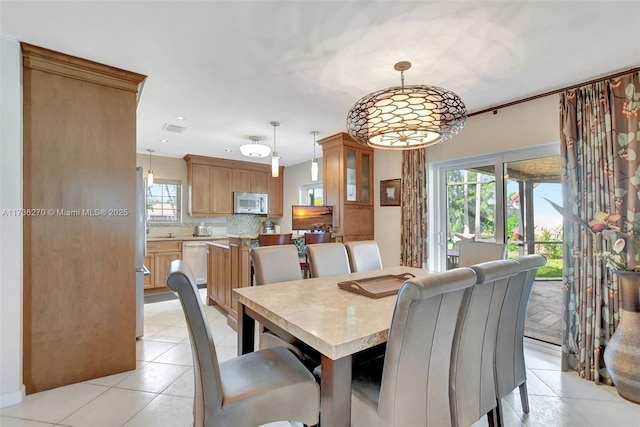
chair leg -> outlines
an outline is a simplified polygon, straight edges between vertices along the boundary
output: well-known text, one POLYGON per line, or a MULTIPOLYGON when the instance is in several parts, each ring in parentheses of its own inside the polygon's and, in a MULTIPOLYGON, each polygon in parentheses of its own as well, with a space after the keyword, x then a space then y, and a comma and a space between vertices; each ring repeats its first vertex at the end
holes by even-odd
POLYGON ((502 399, 497 397, 496 402, 496 406, 495 411, 496 417, 495 424, 499 427, 504 427, 504 419, 503 412, 502 399))
POLYGON ((499 425, 497 419, 498 417, 497 412, 497 408, 493 408, 493 409, 489 411, 486 415, 487 415, 488 427, 499 427, 499 425))
POLYGON ((530 412, 529 404, 527 386, 526 387, 526 382, 525 380, 519 387, 520 396, 522 405, 523 412, 527 414, 530 412))

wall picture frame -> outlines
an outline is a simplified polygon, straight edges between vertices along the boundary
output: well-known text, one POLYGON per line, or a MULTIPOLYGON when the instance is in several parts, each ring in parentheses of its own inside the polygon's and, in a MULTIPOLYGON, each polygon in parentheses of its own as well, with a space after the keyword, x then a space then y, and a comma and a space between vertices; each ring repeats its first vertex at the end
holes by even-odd
POLYGON ((401 179, 397 178, 399 179, 383 180, 380 181, 380 206, 401 206, 401 195, 400 191, 401 185, 401 179))

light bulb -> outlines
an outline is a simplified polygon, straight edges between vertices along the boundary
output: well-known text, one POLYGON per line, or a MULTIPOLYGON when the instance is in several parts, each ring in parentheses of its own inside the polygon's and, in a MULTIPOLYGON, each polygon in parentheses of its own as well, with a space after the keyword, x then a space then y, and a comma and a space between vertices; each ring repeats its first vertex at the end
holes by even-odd
POLYGON ((316 158, 315 157, 312 161, 311 166, 311 180, 315 182, 316 181, 318 181, 318 162, 316 158))
POLYGON ((147 183, 148 187, 154 186, 153 185, 154 181, 153 171, 150 169, 148 172, 147 179, 147 183))
POLYGON ((271 169, 272 177, 276 178, 279 177, 279 158, 278 153, 274 151, 271 160, 271 169))

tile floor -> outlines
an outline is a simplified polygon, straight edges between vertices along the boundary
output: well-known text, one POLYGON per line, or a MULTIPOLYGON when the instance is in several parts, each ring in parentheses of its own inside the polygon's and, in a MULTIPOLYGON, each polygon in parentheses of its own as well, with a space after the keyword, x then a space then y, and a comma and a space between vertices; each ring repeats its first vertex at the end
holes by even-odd
MULTIPOLYGON (((179 302, 174 300, 145 305, 145 337, 137 342, 138 365, 136 370, 71 385, 27 396, 22 404, 0 409, 0 426, 7 427, 77 426, 82 427, 109 426, 189 427, 192 423, 193 372, 187 331, 179 302)), ((504 407, 506 426, 583 426, 616 427, 640 425, 640 406, 621 399, 613 387, 599 386, 579 378, 576 374, 560 372, 559 348, 527 340, 526 353, 531 414, 522 414, 518 392, 507 397, 504 407)), ((236 356, 236 333, 226 325, 226 319, 213 307, 205 307, 220 361, 236 356)), ((272 423, 270 427, 288 427, 290 423, 272 423)), ((476 423, 474 427, 488 425, 484 419, 476 423)))

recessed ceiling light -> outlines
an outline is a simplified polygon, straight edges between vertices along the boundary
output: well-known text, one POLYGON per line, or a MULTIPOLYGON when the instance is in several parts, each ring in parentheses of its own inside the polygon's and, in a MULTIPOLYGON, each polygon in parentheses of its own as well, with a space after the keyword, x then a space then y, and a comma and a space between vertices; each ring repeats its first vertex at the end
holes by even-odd
POLYGON ((163 143, 167 143, 169 141, 166 139, 159 139, 159 142, 163 143))
POLYGON ((234 150, 228 149, 223 150, 226 152, 231 152, 234 150))
POLYGON ((174 116, 175 121, 176 120, 181 120, 179 121, 185 120, 185 117, 183 116, 174 116))

